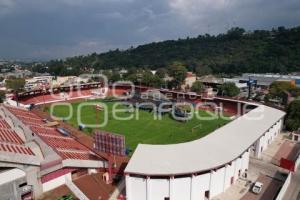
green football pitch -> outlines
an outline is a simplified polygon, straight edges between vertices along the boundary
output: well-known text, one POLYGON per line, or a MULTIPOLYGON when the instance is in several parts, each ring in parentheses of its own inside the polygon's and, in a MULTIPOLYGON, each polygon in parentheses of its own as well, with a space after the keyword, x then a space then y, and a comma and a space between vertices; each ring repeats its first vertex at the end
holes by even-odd
MULTIPOLYGON (((88 105, 80 107, 80 102, 70 104, 73 110, 73 113, 67 121, 67 122, 77 128, 80 122, 79 118, 82 124, 89 124, 93 125, 102 124, 107 112, 107 122, 103 127, 97 128, 86 127, 82 130, 92 136, 94 130, 101 130, 124 135, 126 139, 126 147, 134 150, 139 143, 148 144, 172 144, 190 141, 200 138, 208 134, 229 122, 229 119, 224 119, 217 117, 212 120, 201 120, 195 117, 186 122, 175 121, 170 114, 166 114, 160 119, 155 119, 155 113, 136 109, 130 112, 127 111, 116 113, 117 116, 125 118, 126 117, 132 117, 128 120, 123 120, 115 119, 113 115, 113 107, 116 102, 105 102, 97 100, 82 101, 94 104, 101 102, 107 106, 107 111, 101 110, 97 111, 94 105, 88 105), (82 110, 79 114, 78 110, 82 110)), ((64 105, 55 105, 52 110, 52 115, 61 118, 68 118, 70 108, 64 105)), ((213 113, 209 114, 205 111, 195 111, 195 115, 203 117, 211 116, 213 113)), ((120 105, 116 108, 126 110, 124 105, 120 105)), ((46 108, 50 113, 50 107, 46 108)))

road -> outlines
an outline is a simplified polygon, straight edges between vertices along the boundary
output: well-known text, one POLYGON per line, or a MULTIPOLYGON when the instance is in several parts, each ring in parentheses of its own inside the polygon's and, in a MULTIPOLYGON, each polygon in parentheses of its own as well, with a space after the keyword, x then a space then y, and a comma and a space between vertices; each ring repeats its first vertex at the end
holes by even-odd
POLYGON ((241 200, 270 200, 275 199, 278 192, 282 186, 284 182, 274 179, 266 175, 260 175, 257 181, 263 184, 263 186, 261 191, 259 194, 255 194, 251 191, 249 191, 245 194, 241 200))
POLYGON ((256 174, 258 178, 259 174, 263 174, 276 179, 283 181, 286 179, 286 175, 288 174, 288 171, 281 168, 265 161, 263 161, 259 159, 254 158, 250 158, 249 167, 249 173, 256 173, 256 174))
MULTIPOLYGON (((249 169, 250 169, 258 174, 261 173, 279 180, 285 180, 286 177, 283 175, 288 173, 288 171, 281 168, 272 164, 258 159, 252 158, 251 157, 249 165, 249 169)), ((298 167, 298 170, 294 173, 292 175, 290 186, 289 186, 283 199, 284 200, 300 200, 300 167, 298 167)))

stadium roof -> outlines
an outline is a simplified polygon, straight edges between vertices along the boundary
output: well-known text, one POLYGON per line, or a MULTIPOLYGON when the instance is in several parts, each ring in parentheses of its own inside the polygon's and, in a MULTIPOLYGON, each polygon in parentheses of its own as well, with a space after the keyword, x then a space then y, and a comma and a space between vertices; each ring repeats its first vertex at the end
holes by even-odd
POLYGON ((155 175, 159 176, 164 175, 177 175, 190 174, 214 169, 230 162, 234 160, 240 156, 252 145, 276 122, 282 118, 285 114, 284 112, 276 109, 261 105, 246 114, 229 123, 203 138, 190 142, 178 144, 166 145, 151 145, 139 144, 124 172, 126 173, 144 175, 155 175))

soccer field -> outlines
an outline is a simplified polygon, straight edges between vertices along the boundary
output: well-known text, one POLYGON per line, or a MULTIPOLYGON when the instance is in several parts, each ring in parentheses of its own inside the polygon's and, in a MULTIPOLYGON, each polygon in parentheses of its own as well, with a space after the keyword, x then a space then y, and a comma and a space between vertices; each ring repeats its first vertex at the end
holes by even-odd
MULTIPOLYGON (((120 120, 114 119, 112 111, 113 109, 114 102, 103 102, 107 107, 107 115, 108 119, 106 125, 98 129, 124 135, 126 138, 126 147, 134 150, 139 143, 148 144, 172 144, 190 141, 200 138, 208 134, 229 122, 229 119, 217 118, 213 120, 199 120, 198 118, 194 117, 190 120, 186 122, 180 122, 173 119, 169 114, 162 116, 162 119, 154 119, 154 113, 140 110, 134 110, 134 112, 125 112, 117 113, 117 116, 124 117, 133 116, 133 119, 127 120, 120 120)), ((68 122, 75 127, 78 127, 78 118, 81 118, 83 124, 91 124, 96 125, 104 122, 105 111, 96 111, 95 106, 86 106, 82 107, 80 116, 77 112, 80 104, 80 102, 71 104, 74 111, 68 122)), ((69 108, 66 106, 54 106, 52 114, 55 116, 64 118, 69 115, 69 108)), ((94 129, 88 127, 83 130, 88 134, 92 135, 94 129)), ((197 111, 199 116, 209 116, 209 114, 205 111, 197 111)), ((96 103, 101 101, 94 100, 87 102, 91 103, 96 103)), ((116 108, 126 108, 123 104, 116 108)), ((51 112, 48 107, 48 112, 51 112)))

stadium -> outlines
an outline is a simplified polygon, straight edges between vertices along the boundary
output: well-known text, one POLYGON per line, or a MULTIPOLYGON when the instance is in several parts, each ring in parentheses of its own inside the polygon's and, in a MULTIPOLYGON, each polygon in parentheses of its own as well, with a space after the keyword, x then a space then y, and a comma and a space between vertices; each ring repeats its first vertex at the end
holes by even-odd
POLYGON ((174 200, 191 199, 209 199, 225 191, 240 177, 247 173, 250 153, 258 158, 261 153, 281 130, 283 121, 284 113, 275 109, 264 106, 259 106, 225 126, 220 128, 204 138, 192 142, 173 145, 139 145, 131 159, 125 170, 126 176, 126 184, 127 198, 131 200, 154 199, 170 199, 174 200), (259 109, 263 109, 263 116, 259 124, 254 119, 259 109))
MULTIPOLYGON (((226 113, 234 117, 232 121, 214 130, 202 138, 183 143, 159 145, 139 144, 130 159, 124 171, 124 175, 126 179, 126 200, 152 200, 162 199, 166 200, 205 199, 210 199, 227 190, 240 177, 247 175, 250 154, 259 158, 262 153, 281 130, 285 113, 279 110, 255 103, 223 98, 204 98, 199 95, 166 90, 160 90, 160 92, 173 98, 192 102, 213 102, 226 113)), ((94 89, 103 87, 100 83, 93 83, 79 86, 80 93, 72 92, 70 87, 26 92, 18 95, 18 99, 22 108, 16 108, 16 103, 12 100, 9 105, 4 105, 0 107, 1 124, 6 127, 0 142, 1 146, 0 151, 5 153, 1 157, 1 166, 14 167, 23 171, 23 177, 31 187, 26 194, 37 197, 43 193, 64 184, 72 184, 72 178, 78 174, 109 170, 111 161, 100 152, 95 150, 92 142, 86 142, 73 136, 73 132, 68 136, 62 137, 58 130, 51 127, 46 127, 44 120, 38 112, 25 109, 34 105, 40 105, 58 102, 73 101, 79 99, 94 97, 94 89), (54 91, 58 94, 63 93, 69 95, 60 95, 56 98, 49 94, 54 91), (10 137, 6 137, 9 131, 10 137)), ((133 89, 126 85, 109 88, 109 96, 113 93, 121 95, 133 89)), ((144 92, 151 88, 135 86, 135 89, 144 92)))

